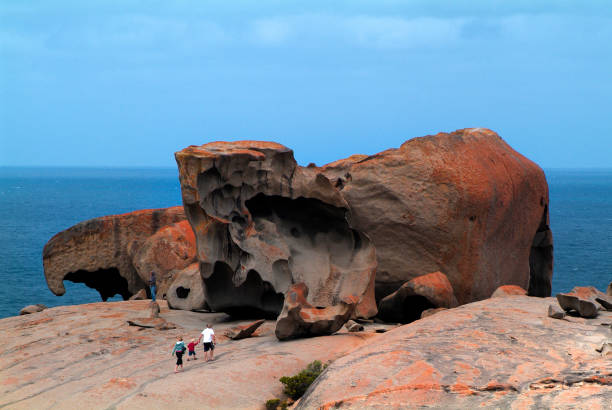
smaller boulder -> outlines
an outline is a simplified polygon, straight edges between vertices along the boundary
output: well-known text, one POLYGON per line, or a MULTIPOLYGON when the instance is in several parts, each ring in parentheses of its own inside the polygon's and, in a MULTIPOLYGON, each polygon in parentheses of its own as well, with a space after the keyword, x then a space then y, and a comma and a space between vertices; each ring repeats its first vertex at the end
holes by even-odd
POLYGON ((130 326, 134 326, 144 328, 154 328, 157 330, 166 330, 175 329, 176 327, 175 325, 167 321, 162 318, 157 317, 155 318, 139 318, 126 321, 130 326))
POLYGON ((557 306, 551 304, 551 305, 548 306, 548 317, 550 317, 556 319, 562 319, 565 317, 565 313, 562 309, 557 306))
POLYGON ((250 337, 254 332, 258 328, 265 322, 264 318, 250 324, 241 326, 237 326, 230 329, 226 330, 225 335, 229 338, 233 340, 238 340, 250 337))
POLYGON ((130 297, 129 300, 144 300, 148 299, 147 294, 145 289, 140 289, 137 293, 130 297))
POLYGON ((379 304, 378 311, 379 309, 378 317, 387 322, 402 323, 409 323, 420 318, 423 311, 433 308, 440 308, 438 307, 451 308, 457 306, 457 301, 454 294, 453 288, 445 274, 441 272, 436 272, 417 277, 403 284, 398 290, 382 299, 379 304))
POLYGON ((190 310, 196 310, 205 308, 205 286, 201 277, 198 263, 194 263, 173 275, 173 280, 167 290, 166 297, 169 307, 173 309, 190 310))
POLYGON ((277 320, 275 331, 276 337, 280 340, 323 335, 331 335, 340 329, 350 318, 354 311, 359 299, 356 295, 349 297, 335 305, 324 307, 314 307, 307 302, 308 288, 304 283, 298 283, 290 287, 285 296, 283 308, 277 320))
POLYGON ((364 330, 364 326, 357 322, 352 320, 349 320, 345 325, 346 329, 350 332, 357 332, 362 331, 364 330))
POLYGON ((45 310, 48 307, 43 304, 38 304, 34 305, 29 305, 25 307, 20 310, 19 315, 23 315, 35 313, 45 310))
POLYGON ((503 297, 516 296, 518 295, 523 296, 527 296, 527 291, 519 286, 513 285, 504 285, 497 288, 491 296, 491 298, 503 297))
POLYGON ((612 341, 606 341, 598 348, 595 350, 600 353, 601 353, 602 356, 607 357, 612 357, 612 341))
POLYGON ((598 314, 598 305, 591 301, 590 300, 582 299, 574 294, 570 293, 564 294, 557 294, 556 297, 560 305, 566 312, 575 311, 582 317, 587 318, 595 318, 598 314))
POLYGON ((432 308, 424 310, 421 314, 421 317, 419 318, 423 319, 429 316, 431 316, 443 310, 448 310, 445 308, 442 307, 438 308, 432 308))

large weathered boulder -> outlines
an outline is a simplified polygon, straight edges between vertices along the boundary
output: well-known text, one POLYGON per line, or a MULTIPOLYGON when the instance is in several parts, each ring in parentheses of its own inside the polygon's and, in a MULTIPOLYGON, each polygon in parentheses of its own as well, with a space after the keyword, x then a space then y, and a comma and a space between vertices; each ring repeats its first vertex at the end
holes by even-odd
POLYGON ((203 309, 205 307, 204 286, 202 279, 200 275, 198 262, 193 264, 173 275, 174 280, 167 290, 166 297, 168 305, 171 309, 193 310, 203 309))
POLYGON ((162 298, 166 295, 168 288, 174 279, 170 272, 182 270, 196 261, 196 251, 195 236, 189 223, 186 219, 179 222, 163 227, 148 238, 139 246, 131 246, 130 253, 134 267, 143 281, 147 284, 152 271, 156 273, 157 298, 162 298))
POLYGON ((165 209, 143 210, 124 214, 100 217, 79 223, 57 234, 48 241, 43 250, 43 265, 48 287, 56 296, 65 294, 64 280, 81 283, 98 290, 103 300, 118 294, 127 299, 147 286, 144 277, 147 272, 139 274, 132 257, 154 233, 167 226, 185 220, 185 215, 182 207, 173 207, 165 209))
POLYGON ((394 329, 381 335, 374 341, 333 362, 315 381, 298 403, 297 409, 330 409, 427 408, 448 409, 597 408, 609 408, 612 401, 612 359, 603 356, 603 344, 609 341, 610 329, 601 325, 612 321, 612 312, 602 312, 598 320, 567 316, 565 321, 545 317, 546 308, 554 299, 516 296, 511 298, 493 298, 443 311, 424 319, 394 329))
POLYGON ((185 211, 197 237, 197 250, 201 274, 205 284, 207 304, 214 310, 237 315, 276 317, 283 307, 284 294, 293 283, 304 283, 309 290, 306 301, 313 306, 324 307, 340 306, 343 300, 356 298, 359 303, 354 315, 366 317, 375 315, 374 285, 376 262, 375 250, 366 234, 350 226, 350 209, 338 189, 316 169, 299 167, 288 148, 272 142, 240 141, 236 142, 217 142, 187 148, 176 153, 185 211))
POLYGON ((332 334, 339 330, 349 319, 353 313, 358 301, 356 296, 352 301, 350 298, 340 301, 332 306, 322 307, 316 307, 309 304, 307 300, 308 294, 308 287, 303 283, 299 283, 291 287, 287 293, 285 299, 283 309, 279 316, 276 324, 275 335, 280 340, 284 340, 302 337, 328 335, 332 334))
POLYGON ((382 299, 379 304, 379 308, 378 317, 388 322, 407 323, 420 319, 423 312, 429 309, 442 308, 451 308, 457 306, 457 301, 454 295, 453 288, 445 274, 439 272, 435 272, 417 277, 405 283, 396 291, 382 299))
POLYGON ((549 226, 548 189, 544 173, 537 165, 515 151, 490 129, 466 129, 408 140, 397 149, 390 149, 374 155, 355 155, 324 166, 319 170, 333 183, 349 206, 351 226, 358 231, 367 234, 375 246, 378 263, 376 279, 376 296, 378 300, 396 290, 406 281, 429 272, 442 271, 448 276, 460 304, 487 298, 501 285, 515 285, 528 289, 529 295, 550 296, 553 264, 553 240, 549 226))

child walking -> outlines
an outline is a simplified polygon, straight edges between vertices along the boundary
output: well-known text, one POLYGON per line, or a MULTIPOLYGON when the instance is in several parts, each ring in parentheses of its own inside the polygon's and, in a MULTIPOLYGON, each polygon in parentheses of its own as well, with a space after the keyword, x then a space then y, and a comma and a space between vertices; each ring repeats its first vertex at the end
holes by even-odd
POLYGON ((177 341, 174 346, 172 351, 172 355, 176 354, 177 359, 175 367, 175 373, 177 373, 180 365, 181 371, 183 368, 183 362, 182 357, 186 349, 185 345, 182 339, 182 336, 177 336, 177 341))
POLYGON ((196 345, 198 344, 199 340, 197 342, 195 339, 191 339, 190 343, 187 345, 188 349, 188 356, 187 361, 189 361, 191 357, 192 355, 193 357, 192 361, 193 360, 197 360, 195 348, 196 345))

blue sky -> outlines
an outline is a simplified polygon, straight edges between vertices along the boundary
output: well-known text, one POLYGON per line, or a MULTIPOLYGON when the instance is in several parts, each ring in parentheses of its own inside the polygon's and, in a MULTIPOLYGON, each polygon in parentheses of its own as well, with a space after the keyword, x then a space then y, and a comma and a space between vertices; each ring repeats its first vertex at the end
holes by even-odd
POLYGON ((0 1, 0 165, 115 166, 175 166, 173 153, 187 146, 215 140, 256 139, 275 140, 294 149, 298 162, 323 164, 355 153, 370 154, 399 145, 408 138, 468 127, 487 127, 496 131, 516 149, 544 167, 612 167, 612 4, 608 1, 309 1, 305 2, 275 1, 0 1))

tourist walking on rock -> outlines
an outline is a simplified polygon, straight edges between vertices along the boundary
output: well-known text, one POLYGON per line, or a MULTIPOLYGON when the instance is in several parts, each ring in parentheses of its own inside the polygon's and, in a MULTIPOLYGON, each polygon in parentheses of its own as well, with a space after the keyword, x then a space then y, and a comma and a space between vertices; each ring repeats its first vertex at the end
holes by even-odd
POLYGON ((180 365, 181 371, 183 368, 183 362, 182 357, 185 351, 186 351, 186 347, 182 339, 182 336, 177 336, 177 341, 174 346, 172 351, 172 355, 176 355, 177 359, 175 367, 175 373, 177 373, 180 365))
POLYGON ((214 332, 210 324, 207 324, 205 329, 201 333, 200 337, 198 341, 202 340, 204 349, 204 360, 206 361, 213 360, 213 353, 215 346, 216 340, 214 332), (210 355, 210 357, 207 356, 210 355))
POLYGON ((156 300, 156 276, 155 271, 152 271, 151 274, 149 281, 149 283, 151 294, 152 301, 155 302, 156 300))
POLYGON ((199 340, 197 342, 195 339, 191 339, 191 342, 187 345, 188 349, 188 356, 187 361, 189 361, 191 357, 192 356, 193 356, 193 360, 197 360, 195 348, 196 345, 198 344, 199 340))

